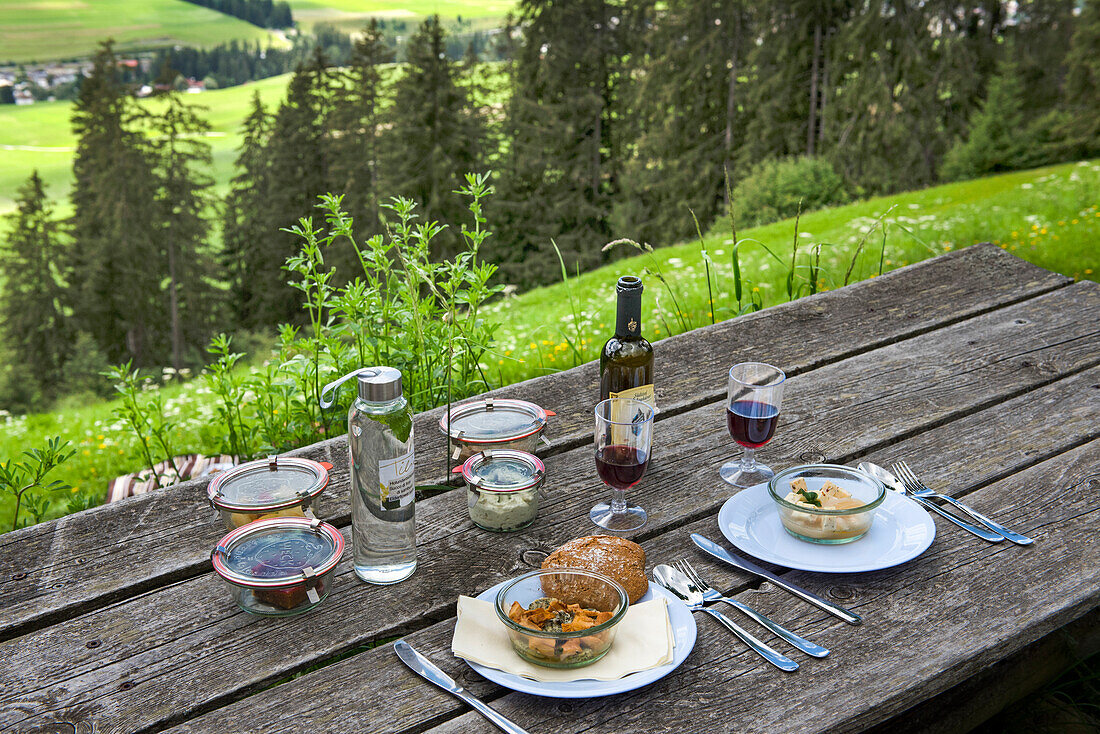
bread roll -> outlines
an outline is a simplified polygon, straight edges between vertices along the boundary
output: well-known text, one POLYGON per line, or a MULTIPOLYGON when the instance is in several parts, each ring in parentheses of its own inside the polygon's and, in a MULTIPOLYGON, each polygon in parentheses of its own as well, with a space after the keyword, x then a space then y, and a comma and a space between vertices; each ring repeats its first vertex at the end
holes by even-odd
MULTIPOLYGON (((542 569, 561 568, 579 568, 604 574, 619 583, 626 591, 632 604, 648 591, 648 581, 645 575, 646 554, 641 546, 631 541, 613 536, 586 536, 569 541, 550 554, 542 564, 542 569)), ((559 577, 548 576, 543 579, 543 590, 546 595, 562 599, 587 595, 590 608, 609 610, 614 604, 606 587, 592 588, 566 588, 577 584, 575 579, 570 582, 559 577)))

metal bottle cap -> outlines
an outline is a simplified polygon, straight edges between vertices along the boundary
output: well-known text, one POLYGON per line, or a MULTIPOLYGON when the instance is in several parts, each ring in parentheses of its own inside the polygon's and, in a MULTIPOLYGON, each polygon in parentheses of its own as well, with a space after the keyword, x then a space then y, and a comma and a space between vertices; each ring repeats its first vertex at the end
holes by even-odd
POLYGON ((358 395, 363 400, 377 403, 393 401, 402 396, 402 374, 398 369, 386 366, 369 368, 358 373, 358 395))
POLYGON ((393 401, 402 396, 402 376, 400 371, 394 368, 385 366, 361 368, 325 385, 320 396, 320 406, 327 409, 334 404, 336 390, 343 383, 353 378, 358 378, 358 395, 360 399, 370 402, 380 403, 393 401))

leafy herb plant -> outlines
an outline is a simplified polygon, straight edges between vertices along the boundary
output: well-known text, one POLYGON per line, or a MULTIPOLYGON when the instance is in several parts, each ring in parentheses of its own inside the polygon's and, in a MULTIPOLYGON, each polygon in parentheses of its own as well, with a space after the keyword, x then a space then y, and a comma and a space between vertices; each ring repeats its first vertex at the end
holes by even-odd
POLYGON ((21 524, 19 518, 21 505, 25 502, 36 523, 44 518, 50 506, 52 493, 71 487, 59 479, 46 483, 45 478, 54 469, 65 462, 75 453, 75 449, 70 450, 68 441, 62 442, 61 437, 51 437, 44 448, 34 448, 23 452, 24 460, 18 461, 11 459, 0 464, 0 489, 16 498, 11 530, 28 524, 26 520, 21 524))

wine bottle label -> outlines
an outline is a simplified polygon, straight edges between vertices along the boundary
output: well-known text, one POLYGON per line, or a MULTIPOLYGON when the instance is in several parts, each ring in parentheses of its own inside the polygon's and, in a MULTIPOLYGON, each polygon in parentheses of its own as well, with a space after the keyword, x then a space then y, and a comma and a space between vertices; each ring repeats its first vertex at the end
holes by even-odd
POLYGON ((637 400, 649 404, 656 411, 655 392, 654 385, 651 383, 617 392, 608 392, 609 398, 628 398, 637 400))
POLYGON ((414 453, 411 445, 409 450, 398 458, 379 460, 379 473, 380 497, 382 508, 388 510, 394 510, 412 503, 415 497, 414 466, 414 453))
MULTIPOLYGON (((638 428, 632 424, 643 416, 638 407, 628 403, 623 405, 613 405, 610 417, 615 425, 611 425, 611 441, 616 444, 628 444, 631 434, 637 434, 638 428)), ((617 392, 609 392, 609 398, 630 398, 647 404, 652 407, 655 398, 653 383, 617 392)))

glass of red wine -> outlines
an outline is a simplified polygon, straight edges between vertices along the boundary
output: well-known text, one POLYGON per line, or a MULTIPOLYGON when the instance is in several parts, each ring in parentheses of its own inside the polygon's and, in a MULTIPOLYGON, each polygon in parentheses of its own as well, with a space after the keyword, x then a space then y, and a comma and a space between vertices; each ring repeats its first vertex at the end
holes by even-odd
POLYGON ((620 532, 635 530, 643 526, 647 520, 647 514, 640 506, 626 503, 625 490, 635 485, 644 476, 649 463, 654 417, 653 408, 645 402, 628 398, 610 398, 599 403, 595 409, 595 460, 597 472, 603 482, 613 489, 611 501, 598 503, 590 512, 590 519, 597 525, 607 530, 620 532))
POLYGON ((734 365, 729 371, 727 401, 727 427, 731 436, 744 450, 742 459, 729 461, 720 468, 720 477, 731 485, 744 488, 767 482, 775 473, 772 469, 755 461, 755 451, 770 441, 774 434, 779 415, 786 376, 782 370, 764 363, 747 362, 734 365))

